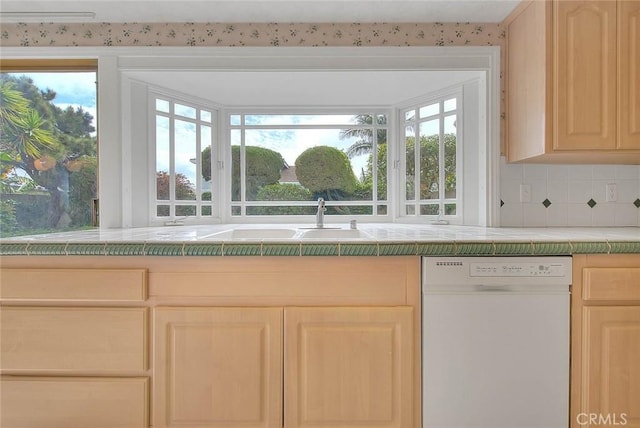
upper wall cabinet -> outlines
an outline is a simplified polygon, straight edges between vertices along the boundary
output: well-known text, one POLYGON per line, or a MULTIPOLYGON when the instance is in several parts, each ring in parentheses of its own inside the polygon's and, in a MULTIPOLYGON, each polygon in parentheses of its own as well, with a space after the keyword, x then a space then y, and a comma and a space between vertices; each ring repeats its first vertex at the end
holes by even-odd
POLYGON ((640 163, 640 0, 612 1, 552 1, 528 1, 516 9, 507 20, 507 157, 509 161, 589 163, 640 163))

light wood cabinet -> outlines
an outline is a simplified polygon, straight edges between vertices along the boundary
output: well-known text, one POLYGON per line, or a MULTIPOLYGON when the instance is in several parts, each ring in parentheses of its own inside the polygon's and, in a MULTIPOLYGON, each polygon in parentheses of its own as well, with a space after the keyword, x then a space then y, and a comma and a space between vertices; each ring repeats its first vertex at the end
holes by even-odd
POLYGON ((572 428, 619 425, 636 428, 640 426, 640 255, 624 256, 574 256, 574 285, 572 289, 572 377, 571 400, 571 424, 572 428), (595 414, 592 425, 587 421, 595 414))
POLYGON ((53 259, 27 267, 13 266, 14 260, 4 259, 0 274, 0 426, 15 428, 87 428, 144 428, 149 426, 149 369, 148 310, 146 304, 146 269, 85 269, 83 262, 72 268, 59 268, 53 259))
POLYGON ((526 1, 507 18, 507 145, 505 149, 508 161, 615 163, 640 163, 640 43, 638 39, 640 12, 640 0, 601 1, 589 0, 554 1, 526 1))
POLYGON ((0 426, 33 427, 193 427, 302 428, 367 426, 405 428, 421 425, 420 262, 418 257, 52 257, 31 256, 3 258, 0 295, 3 340, 0 367, 3 388, 0 426), (50 408, 65 399, 56 411, 50 408), (41 410, 28 413, 33 406, 41 410))
POLYGON ((282 426, 282 308, 156 308, 155 313, 155 334, 156 354, 154 380, 154 427, 175 427, 187 425, 193 427, 217 427, 240 426, 251 428, 274 428, 282 426))
POLYGON ((394 427, 410 427, 412 418, 412 309, 408 307, 380 308, 285 308, 285 427, 304 428, 327 426, 342 428, 357 426, 394 427))

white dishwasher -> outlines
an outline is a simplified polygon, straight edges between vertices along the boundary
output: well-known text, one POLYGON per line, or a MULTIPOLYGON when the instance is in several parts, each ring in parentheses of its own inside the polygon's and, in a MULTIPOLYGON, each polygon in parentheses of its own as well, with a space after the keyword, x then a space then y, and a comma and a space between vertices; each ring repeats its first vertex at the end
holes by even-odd
POLYGON ((566 428, 569 424, 569 330, 571 268, 571 257, 424 257, 423 262, 423 428, 566 428))

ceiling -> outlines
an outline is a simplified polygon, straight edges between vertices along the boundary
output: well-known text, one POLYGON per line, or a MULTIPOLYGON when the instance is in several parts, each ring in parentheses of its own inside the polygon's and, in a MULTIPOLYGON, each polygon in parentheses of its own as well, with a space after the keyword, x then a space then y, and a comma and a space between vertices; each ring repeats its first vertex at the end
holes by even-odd
POLYGON ((170 22, 255 23, 276 22, 299 23, 345 23, 358 22, 362 23, 425 22, 500 22, 513 10, 520 0, 85 0, 81 1, 39 0, 0 0, 0 22, 170 22))

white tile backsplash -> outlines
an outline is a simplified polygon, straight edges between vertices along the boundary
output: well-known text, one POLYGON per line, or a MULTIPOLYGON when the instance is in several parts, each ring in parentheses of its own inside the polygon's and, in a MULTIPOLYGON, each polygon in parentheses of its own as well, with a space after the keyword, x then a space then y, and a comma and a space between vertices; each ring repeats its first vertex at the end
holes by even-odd
POLYGON ((640 226, 640 209, 633 203, 640 200, 640 165, 582 165, 508 164, 502 157, 500 174, 501 180, 501 223, 502 227, 581 226, 603 227, 612 226, 640 226), (531 201, 527 203, 520 203, 520 184, 527 184, 531 186, 531 201), (617 202, 606 202, 606 184, 616 184, 617 192, 617 202), (591 208, 587 202, 592 199, 597 203, 591 208), (543 203, 547 198, 551 203, 546 209, 543 203))

